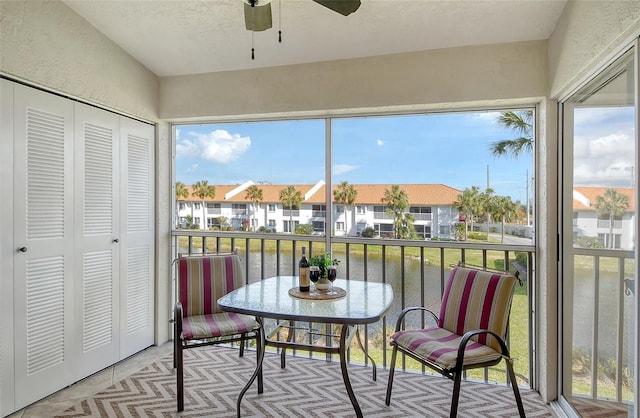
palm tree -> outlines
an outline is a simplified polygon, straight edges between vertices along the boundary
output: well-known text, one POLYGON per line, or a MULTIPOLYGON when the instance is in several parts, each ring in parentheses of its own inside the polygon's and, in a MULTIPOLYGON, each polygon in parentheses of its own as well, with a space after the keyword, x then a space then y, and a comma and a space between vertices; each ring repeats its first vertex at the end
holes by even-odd
MULTIPOLYGON (((260 203, 263 199, 263 190, 259 188, 259 187, 255 185, 250 185, 246 191, 245 198, 250 200, 252 203, 252 219, 254 219, 258 208, 260 203)), ((253 226, 254 222, 252 222, 253 229, 255 232, 255 226, 253 226)))
POLYGON ((333 196, 336 203, 345 205, 345 234, 348 234, 348 217, 346 209, 354 203, 356 199, 357 195, 357 191, 354 185, 350 184, 345 180, 338 185, 336 190, 333 191, 333 196))
POLYGON ((469 223, 471 223, 471 229, 473 232, 473 219, 476 213, 477 204, 480 193, 478 186, 473 186, 470 188, 466 188, 462 194, 458 195, 457 200, 453 205, 459 212, 465 216, 465 227, 464 240, 467 240, 469 223))
POLYGON ((179 202, 181 199, 185 199, 190 195, 186 186, 183 182, 178 181, 175 185, 176 212, 176 227, 180 227, 179 214, 179 202))
POLYGON ((507 220, 511 220, 515 218, 519 205, 511 200, 511 198, 507 196, 494 196, 492 200, 491 210, 494 217, 501 219, 501 243, 505 242, 504 241, 504 235, 505 223, 507 220))
POLYGON ((480 214, 485 214, 486 219, 487 233, 489 233, 489 225, 491 220, 491 216, 493 201, 493 197, 494 189, 489 187, 483 193, 479 194, 476 209, 480 214))
POLYGON ((283 207, 289 207, 289 225, 290 233, 293 233, 292 213, 293 207, 299 207, 303 199, 302 193, 293 186, 291 185, 280 191, 279 199, 283 202, 283 207))
POLYGON ((522 152, 533 152, 533 111, 529 110, 523 110, 521 111, 509 111, 501 113, 498 119, 499 124, 516 132, 520 136, 514 139, 502 140, 494 142, 490 145, 490 151, 495 156, 502 156, 509 155, 516 159, 522 152))
POLYGON ((610 238, 608 248, 614 248, 613 224, 616 217, 621 218, 630 207, 629 197, 621 193, 614 189, 606 189, 604 195, 600 195, 596 197, 595 207, 599 218, 609 217, 609 236, 610 238))
POLYGON ((382 202, 387 204, 386 211, 388 214, 394 218, 394 238, 412 239, 416 237, 415 229, 412 223, 415 219, 413 215, 407 212, 410 204, 408 196, 405 191, 401 189, 399 185, 392 185, 391 190, 386 189, 384 196, 381 200, 382 202))
POLYGON ((207 180, 197 181, 193 188, 192 195, 200 198, 202 205, 202 229, 206 229, 206 220, 205 199, 208 198, 213 199, 215 196, 215 186, 209 185, 207 180))

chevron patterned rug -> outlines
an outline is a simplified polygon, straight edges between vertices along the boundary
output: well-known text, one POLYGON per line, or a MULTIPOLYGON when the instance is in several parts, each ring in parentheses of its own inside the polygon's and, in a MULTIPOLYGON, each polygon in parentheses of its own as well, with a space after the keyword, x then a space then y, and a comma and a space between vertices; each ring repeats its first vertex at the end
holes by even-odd
MULTIPOLYGON (((67 410, 60 417, 235 417, 237 396, 255 368, 255 352, 247 352, 243 358, 239 358, 237 349, 218 347, 204 347, 185 351, 185 412, 176 413, 175 376, 170 355, 67 410)), ((286 368, 280 369, 279 356, 273 353, 266 353, 264 365, 264 393, 258 396, 256 383, 251 387, 242 400, 242 417, 354 417, 354 411, 344 388, 339 363, 288 356, 286 368)), ((378 381, 372 381, 371 367, 349 365, 349 373, 351 382, 365 417, 448 417, 453 382, 441 377, 396 372, 391 403, 388 408, 384 403, 388 372, 378 368, 378 381)), ((511 388, 470 382, 463 382, 459 410, 460 417, 517 417, 518 413, 511 388)), ((536 392, 521 389, 526 417, 554 417, 536 392)))

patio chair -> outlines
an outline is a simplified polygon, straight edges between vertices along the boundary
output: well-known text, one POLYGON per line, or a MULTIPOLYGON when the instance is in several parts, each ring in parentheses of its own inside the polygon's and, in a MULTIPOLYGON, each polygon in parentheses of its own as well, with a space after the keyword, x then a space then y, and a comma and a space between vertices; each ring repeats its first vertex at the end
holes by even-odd
POLYGON ((390 403, 397 351, 401 352, 454 381, 454 385, 449 417, 456 417, 457 413, 462 374, 465 370, 496 365, 504 358, 520 417, 525 417, 524 411, 514 372, 513 365, 505 340, 514 288, 517 281, 517 275, 493 272, 460 266, 455 266, 451 272, 446 285, 441 305, 439 318, 431 311, 422 307, 411 307, 403 310, 397 320, 395 332, 391 337, 392 353, 385 404, 390 403), (432 318, 438 324, 424 329, 402 329, 407 314, 416 310, 432 318))
MULTIPOLYGON (((245 315, 220 311, 217 305, 217 299, 245 284, 244 274, 238 254, 234 252, 230 254, 211 254, 182 256, 177 259, 178 267, 178 300, 174 309, 174 366, 177 370, 177 412, 184 411, 183 358, 183 350, 208 345, 236 342, 240 342, 240 356, 243 356, 245 341, 256 339, 257 362, 264 343, 263 329, 259 319, 245 315)), ((262 368, 258 372, 258 394, 263 392, 262 368)))

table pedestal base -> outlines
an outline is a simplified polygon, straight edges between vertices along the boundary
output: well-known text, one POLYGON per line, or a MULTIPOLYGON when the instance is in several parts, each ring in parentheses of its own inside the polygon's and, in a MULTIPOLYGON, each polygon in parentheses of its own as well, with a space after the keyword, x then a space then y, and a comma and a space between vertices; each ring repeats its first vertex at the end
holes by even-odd
MULTIPOLYGON (((375 382, 377 378, 377 371, 375 362, 365 349, 360 336, 358 325, 342 324, 339 335, 328 333, 322 333, 316 330, 311 330, 301 327, 295 327, 293 321, 285 321, 277 324, 276 329, 266 336, 263 344, 259 343, 257 349, 260 350, 258 363, 252 377, 242 390, 239 395, 237 403, 237 416, 240 418, 240 410, 242 398, 255 379, 262 373, 262 366, 265 348, 266 345, 281 348, 281 368, 285 368, 286 364, 286 350, 290 348, 293 349, 302 349, 314 352, 323 352, 329 354, 338 354, 340 359, 340 363, 344 385, 357 417, 362 418, 362 412, 352 387, 348 373, 346 351, 351 339, 355 336, 359 346, 363 352, 371 362, 372 366, 372 377, 375 382), (338 347, 313 345, 312 336, 323 336, 329 338, 337 337, 339 341, 338 347), (302 330, 307 333, 310 337, 311 342, 309 344, 294 342, 295 330, 302 330), (288 329, 287 341, 282 341, 272 338, 277 335, 284 329, 288 329)), ((259 387, 259 393, 262 393, 262 387, 259 387)))

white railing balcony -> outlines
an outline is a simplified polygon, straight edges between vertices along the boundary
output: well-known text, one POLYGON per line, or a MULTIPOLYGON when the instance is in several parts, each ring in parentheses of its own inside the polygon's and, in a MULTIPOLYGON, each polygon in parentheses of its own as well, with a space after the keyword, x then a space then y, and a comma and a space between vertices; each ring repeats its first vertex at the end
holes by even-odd
POLYGON ((374 212, 374 219, 394 219, 393 216, 390 215, 385 212, 374 212))
MULTIPOLYGON (((605 229, 610 228, 611 226, 610 220, 606 220, 598 219, 597 226, 598 228, 605 229)), ((622 220, 614 220, 613 223, 613 229, 621 229, 622 227, 622 220)))

